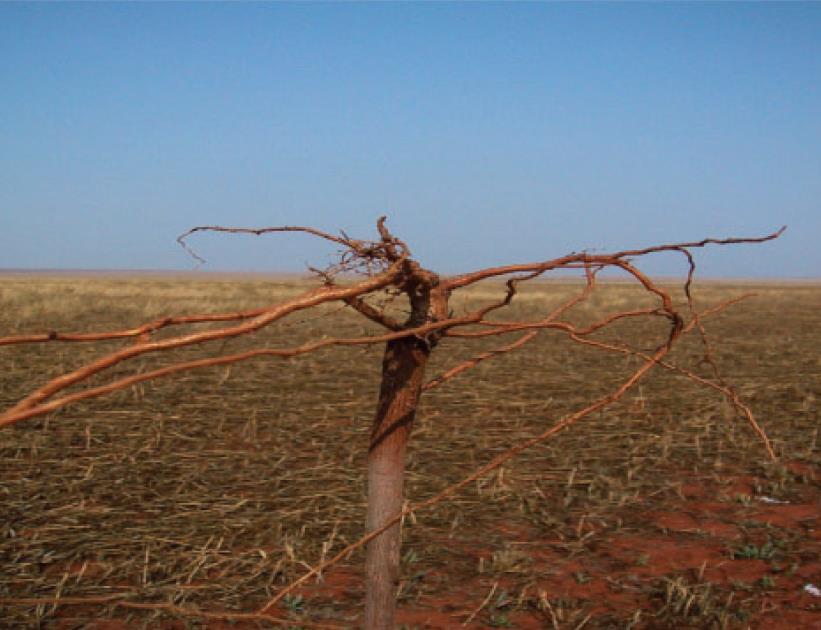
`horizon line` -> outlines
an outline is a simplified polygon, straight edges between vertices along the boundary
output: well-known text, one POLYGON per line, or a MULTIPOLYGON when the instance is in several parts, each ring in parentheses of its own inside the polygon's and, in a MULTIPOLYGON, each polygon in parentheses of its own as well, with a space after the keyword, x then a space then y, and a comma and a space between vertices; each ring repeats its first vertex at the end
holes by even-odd
MULTIPOLYGON (((269 277, 310 278, 315 277, 310 270, 298 271, 277 271, 206 269, 199 268, 187 269, 141 268, 34 268, 22 267, 0 268, 0 276, 39 276, 57 275, 69 277, 74 276, 118 277, 129 276, 187 276, 192 278, 197 276, 210 277, 227 276, 269 277)), ((714 276, 696 274, 696 281, 752 283, 806 283, 810 284, 821 283, 821 275, 793 276, 714 276)), ((541 277, 537 281, 555 282, 584 281, 581 277, 541 277)), ((676 281, 685 279, 686 275, 652 275, 650 276, 663 281, 676 281)), ((604 281, 620 280, 623 276, 616 271, 612 274, 602 273, 600 279, 604 281)), ((439 274, 448 277, 461 275, 457 274, 439 274)), ((340 274, 344 277, 351 274, 340 274)))

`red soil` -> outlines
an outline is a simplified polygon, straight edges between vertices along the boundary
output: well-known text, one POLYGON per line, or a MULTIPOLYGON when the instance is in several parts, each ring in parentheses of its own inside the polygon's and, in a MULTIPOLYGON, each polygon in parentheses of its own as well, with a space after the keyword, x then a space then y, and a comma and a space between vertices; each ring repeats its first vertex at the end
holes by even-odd
MULTIPOLYGON (((565 539, 552 538, 517 514, 499 525, 494 535, 479 541, 445 537, 439 542, 455 561, 419 574, 416 591, 410 586, 398 607, 397 628, 460 628, 470 618, 470 628, 505 627, 527 629, 586 627, 590 628, 625 627, 633 620, 636 628, 709 628, 710 617, 664 615, 666 587, 678 580, 694 589, 709 587, 714 607, 731 613, 729 627, 774 630, 821 629, 821 598, 804 589, 809 583, 821 589, 821 488, 815 481, 818 473, 805 465, 793 464, 792 474, 810 476, 800 495, 782 503, 768 503, 766 496, 755 494, 755 480, 747 478, 683 483, 679 499, 652 500, 615 510, 604 519, 569 516, 565 539), (492 572, 492 553, 500 549, 500 544, 518 549, 526 555, 526 568, 492 572), (486 573, 476 571, 482 557, 486 573)), ((327 624, 348 628, 359 627, 364 592, 361 568, 351 564, 332 568, 319 580, 299 590, 307 616, 282 606, 274 612, 299 627, 306 618, 320 624, 319 609, 327 624)), ((104 565, 92 564, 60 568, 75 578, 107 570, 104 565)), ((98 630, 120 630, 130 627, 121 620, 99 620, 83 627, 98 630)), ((207 621, 202 626, 215 629, 257 627, 251 624, 207 621)), ((66 606, 59 616, 77 619, 78 607, 66 606)), ((184 627, 173 620, 153 627, 171 628, 184 627)), ((409 569, 404 579, 414 577, 409 569)))

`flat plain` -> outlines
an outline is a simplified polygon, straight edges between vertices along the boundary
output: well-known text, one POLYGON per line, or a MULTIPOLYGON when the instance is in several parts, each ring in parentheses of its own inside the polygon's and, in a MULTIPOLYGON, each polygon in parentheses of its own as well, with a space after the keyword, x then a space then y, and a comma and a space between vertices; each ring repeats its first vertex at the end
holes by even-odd
MULTIPOLYGON (((769 434, 780 461, 771 464, 758 437, 718 392, 658 368, 620 401, 523 454, 448 500, 405 519, 398 623, 416 628, 657 628, 821 628, 821 554, 818 426, 821 391, 821 285, 809 283, 704 283, 695 285, 696 303, 703 308, 740 294, 755 294, 705 321, 716 364, 769 434)), ((382 347, 333 348, 291 359, 266 358, 148 382, 0 430, 0 626, 12 628, 229 627, 229 622, 183 617, 166 608, 125 607, 115 602, 170 604, 209 611, 253 612, 288 583, 363 534, 365 452, 379 384, 382 347)), ((410 501, 424 500, 504 451, 614 388, 637 366, 636 359, 577 345, 560 333, 544 332, 525 348, 493 358, 424 395, 411 442, 406 491, 410 501)), ((79 332, 129 328, 163 315, 230 311, 263 306, 306 290, 306 282, 293 278, 73 276, 0 276, 0 336, 52 331, 79 332)), ((254 347, 291 346, 314 338, 375 332, 371 325, 342 305, 290 317, 253 335, 143 358, 112 370, 113 375, 254 347)), ((362 551, 358 551, 282 602, 273 612, 293 627, 358 627, 363 610, 362 551)), ((51 343, 0 346, 0 406, 5 409, 49 379, 129 342, 51 343)), ((574 315, 580 322, 610 311, 648 304, 641 291, 624 283, 604 284, 574 315)), ((531 284, 516 297, 508 317, 533 317, 580 289, 570 282, 531 284)), ((501 342, 445 339, 433 354, 430 377, 501 342)), ((651 350, 664 327, 622 323, 596 336, 651 350)), ((700 338, 691 335, 675 350, 671 360, 712 378, 700 338)), ((480 303, 502 293, 492 284, 459 299, 480 303)), ((268 622, 236 620, 231 627, 259 627, 268 622)))

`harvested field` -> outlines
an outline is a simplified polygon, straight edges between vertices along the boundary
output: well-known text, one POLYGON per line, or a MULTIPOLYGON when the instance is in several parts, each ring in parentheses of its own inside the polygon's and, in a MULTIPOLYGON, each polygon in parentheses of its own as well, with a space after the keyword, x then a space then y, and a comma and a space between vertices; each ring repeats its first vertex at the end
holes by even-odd
MULTIPOLYGON (((781 461, 772 465, 753 431, 717 393, 659 368, 617 404, 527 452, 448 501, 406 518, 398 619, 405 628, 620 628, 821 628, 821 599, 805 586, 821 587, 821 458, 817 441, 821 387, 821 286, 810 284, 698 284, 694 297, 704 307, 743 293, 757 294, 706 321, 718 366, 767 431, 781 461)), ((138 604, 170 604, 210 611, 254 612, 286 584, 363 534, 365 457, 381 365, 381 347, 329 349, 292 359, 260 359, 147 383, 0 431, 0 626, 11 628, 223 628, 230 622, 184 617, 169 609, 138 604), (93 602, 55 606, 54 598, 98 598, 93 602)), ((514 444, 533 435, 616 386, 637 361, 576 345, 560 334, 544 332, 529 346, 483 363, 425 395, 411 442, 407 495, 414 502, 433 495, 514 444)), ((130 327, 160 316, 260 307, 305 289, 302 280, 253 278, 8 276, 0 278, 0 336, 55 330, 70 332, 130 327)), ((275 612, 292 627, 357 627, 363 607, 361 550, 283 602, 275 612)), ((262 346, 290 345, 326 334, 360 334, 374 329, 348 308, 333 306, 285 320, 251 336, 138 360, 141 371, 178 361, 262 346)), ((48 343, 0 347, 0 404, 4 409, 40 384, 123 343, 48 343)), ((541 283, 523 288, 507 317, 533 316, 579 289, 573 283, 541 283)), ((613 282, 578 309, 582 321, 610 309, 648 304, 642 290, 613 282)), ((433 355, 430 377, 500 341, 445 340, 433 355)), ((649 350, 663 336, 664 327, 620 323, 601 334, 649 350)), ((701 343, 695 335, 681 342, 671 359, 710 378, 701 343)), ((473 301, 499 295, 492 285, 468 294, 473 301)), ((269 622, 236 620, 232 627, 265 627, 269 622)))

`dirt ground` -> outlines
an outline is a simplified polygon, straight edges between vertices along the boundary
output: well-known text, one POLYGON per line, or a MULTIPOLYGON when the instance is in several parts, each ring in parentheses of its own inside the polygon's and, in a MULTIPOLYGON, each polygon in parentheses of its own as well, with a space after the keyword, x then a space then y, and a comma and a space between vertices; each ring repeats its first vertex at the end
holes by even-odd
MULTIPOLYGON (((701 306, 748 292, 757 294, 705 322, 719 368, 769 433, 780 461, 770 464, 758 438, 719 394, 667 372, 655 371, 620 402, 526 453, 441 504, 405 519, 398 622, 402 628, 821 628, 821 498, 818 399, 821 394, 821 287, 810 284, 704 283, 695 292, 701 306)), ((299 575, 363 534, 365 447, 378 385, 381 348, 326 351, 291 360, 266 359, 145 384, 0 431, 0 628, 359 627, 363 597, 361 550, 282 601, 271 613, 278 621, 211 619, 182 614, 182 610, 253 612, 299 575)), ((573 344, 559 335, 543 334, 527 348, 495 358, 427 394, 417 418, 408 466, 407 495, 412 502, 427 498, 503 451, 613 388, 636 363, 573 344)), ((134 325, 160 315, 257 307, 305 288, 295 279, 0 277, 0 337, 24 332, 97 330, 134 325)), ((7 407, 47 379, 120 345, 108 343, 0 346, 0 406, 7 407)), ((290 345, 319 335, 368 332, 368 325, 344 308, 332 307, 243 339, 142 360, 137 369, 260 345, 290 345)), ((522 292, 510 317, 540 313, 579 287, 545 283, 522 292)), ((644 302, 635 289, 614 283, 578 312, 581 319, 644 302)), ((430 376, 495 345, 446 340, 434 357, 430 376)), ((637 347, 651 347, 657 330, 625 323, 603 333, 600 339, 627 339, 637 347)), ((698 339, 684 341, 672 359, 710 378, 698 339)), ((481 301, 496 290, 491 287, 469 297, 481 301)))

